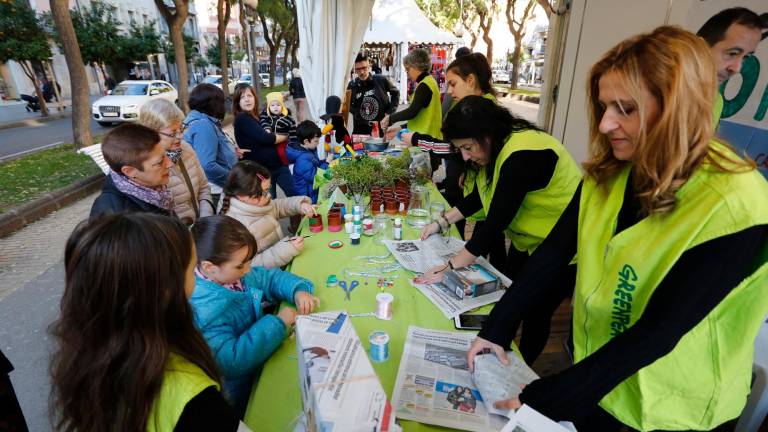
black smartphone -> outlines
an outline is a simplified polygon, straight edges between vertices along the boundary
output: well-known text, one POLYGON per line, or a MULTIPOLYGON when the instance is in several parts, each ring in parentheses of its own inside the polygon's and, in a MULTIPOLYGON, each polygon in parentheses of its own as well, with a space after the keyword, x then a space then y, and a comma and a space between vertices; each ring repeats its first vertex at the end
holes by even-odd
POLYGON ((485 322, 488 318, 488 315, 480 314, 461 314, 455 318, 455 326, 457 329, 472 330, 480 330, 485 322))

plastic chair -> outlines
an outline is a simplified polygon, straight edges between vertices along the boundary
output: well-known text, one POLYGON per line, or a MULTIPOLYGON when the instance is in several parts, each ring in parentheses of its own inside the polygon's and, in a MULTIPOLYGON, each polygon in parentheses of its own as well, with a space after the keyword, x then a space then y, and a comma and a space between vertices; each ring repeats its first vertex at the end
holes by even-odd
POLYGON ((755 351, 753 363, 753 370, 754 380, 751 392, 746 405, 738 421, 735 432, 756 432, 763 422, 768 414, 768 321, 763 321, 755 342, 755 351))
POLYGON ((104 175, 108 175, 110 169, 108 165, 104 159, 101 148, 101 144, 95 144, 78 150, 78 153, 85 154, 91 158, 99 167, 103 171, 104 175))

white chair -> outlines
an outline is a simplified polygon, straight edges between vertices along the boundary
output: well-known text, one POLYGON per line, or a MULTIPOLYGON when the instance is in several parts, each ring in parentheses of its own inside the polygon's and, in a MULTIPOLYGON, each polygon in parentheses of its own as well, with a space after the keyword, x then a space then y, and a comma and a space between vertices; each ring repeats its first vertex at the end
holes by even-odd
POLYGON ((108 165, 104 159, 101 148, 101 144, 95 144, 78 150, 78 153, 85 154, 91 158, 99 167, 103 171, 104 175, 108 175, 110 169, 108 165))
POLYGON ((753 363, 753 367, 754 381, 751 392, 746 405, 738 421, 735 432, 756 432, 763 422, 768 414, 768 321, 763 321, 755 342, 755 351, 753 363))

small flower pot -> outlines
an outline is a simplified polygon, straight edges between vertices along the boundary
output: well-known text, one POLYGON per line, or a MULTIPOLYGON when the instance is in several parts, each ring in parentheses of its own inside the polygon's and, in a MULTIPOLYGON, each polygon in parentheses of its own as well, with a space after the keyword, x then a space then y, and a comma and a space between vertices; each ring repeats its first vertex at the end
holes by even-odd
POLYGON ((309 218, 309 227, 311 232, 315 233, 322 232, 323 230, 323 225, 322 216, 318 214, 315 215, 309 218))

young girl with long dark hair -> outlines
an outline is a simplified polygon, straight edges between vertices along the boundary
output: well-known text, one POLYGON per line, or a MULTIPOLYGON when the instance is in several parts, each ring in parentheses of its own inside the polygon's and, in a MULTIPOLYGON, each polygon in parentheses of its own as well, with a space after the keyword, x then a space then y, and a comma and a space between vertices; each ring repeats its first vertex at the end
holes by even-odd
POLYGON ((238 419, 219 391, 219 375, 209 347, 195 326, 188 298, 194 287, 195 250, 188 229, 177 219, 146 213, 101 216, 82 223, 72 233, 65 247, 66 286, 61 302, 60 318, 50 328, 57 344, 51 362, 52 386, 51 398, 54 429, 68 431, 146 431, 237 430, 238 419))

